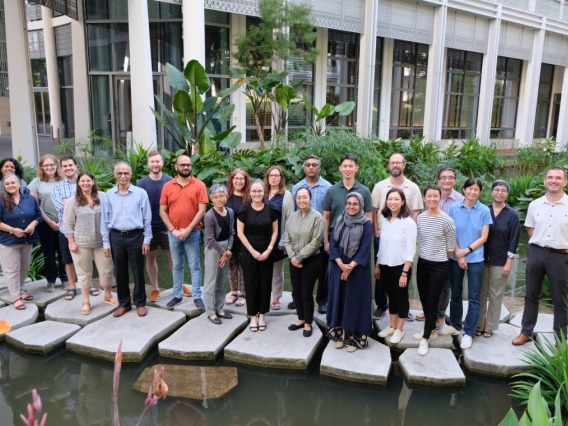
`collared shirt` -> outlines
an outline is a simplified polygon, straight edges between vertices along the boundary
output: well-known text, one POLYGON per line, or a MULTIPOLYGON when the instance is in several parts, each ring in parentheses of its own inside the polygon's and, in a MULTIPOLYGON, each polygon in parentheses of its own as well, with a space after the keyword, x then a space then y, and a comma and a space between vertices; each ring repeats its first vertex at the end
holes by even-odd
POLYGON ((323 214, 325 196, 329 187, 331 187, 331 183, 326 180, 320 176, 313 186, 309 184, 305 178, 300 181, 293 186, 292 191, 292 196, 294 201, 294 205, 297 210, 297 207, 295 202, 296 192, 301 188, 308 188, 311 192, 312 196, 310 206, 316 210, 321 214, 323 214))
POLYGON ((371 212, 373 209, 370 190, 366 186, 355 180, 353 187, 348 190, 344 185, 342 180, 334 185, 330 186, 326 193, 324 204, 324 211, 330 211, 330 220, 329 227, 333 228, 338 217, 344 210, 346 198, 347 195, 352 192, 358 192, 363 197, 364 205, 364 213, 371 212))
MULTIPOLYGON (((493 223, 489 209, 486 205, 482 204, 479 200, 473 206, 468 208, 464 203, 465 199, 452 205, 449 212, 449 216, 454 220, 456 227, 456 243, 460 249, 466 248, 481 237, 483 227, 493 223)), ((484 258, 484 245, 482 245, 466 255, 466 259, 468 263, 474 263, 483 262, 484 258)), ((455 255, 452 255, 452 259, 456 260, 455 255)))
POLYGON ((451 206, 456 203, 463 200, 464 196, 454 189, 452 189, 452 191, 449 196, 445 198, 441 198, 439 205, 440 209, 447 214, 448 213, 451 206))
POLYGON ((529 244, 535 244, 544 247, 548 247, 558 249, 568 249, 568 195, 564 194, 562 198, 557 202, 553 204, 548 201, 546 195, 531 202, 529 205, 525 221, 525 227, 534 228, 533 235, 529 240, 529 244))
MULTIPOLYGON (((379 229, 384 218, 380 211, 385 206, 386 200, 386 195, 390 190, 394 188, 389 177, 377 183, 374 187, 372 193, 372 198, 373 208, 378 209, 377 217, 377 221, 379 229)), ((395 187, 402 190, 405 196, 407 204, 412 213, 416 210, 423 210, 423 199, 419 187, 413 182, 406 178, 405 177, 403 184, 399 187, 395 187)))
POLYGON ((146 191, 130 183, 128 190, 124 193, 119 192, 118 187, 116 186, 108 190, 102 204, 101 233, 103 240, 103 246, 105 249, 110 248, 110 244, 109 233, 111 229, 122 231, 137 229, 143 229, 144 235, 144 244, 150 244, 152 237, 151 223, 152 215, 150 204, 146 191))
POLYGON ((53 188, 51 193, 53 204, 57 210, 58 214, 58 219, 59 223, 63 224, 63 212, 66 200, 75 196, 77 181, 70 181, 65 178, 65 179, 57 183, 53 188))
MULTIPOLYGON (((4 223, 13 228, 17 228, 25 230, 29 224, 35 220, 42 222, 42 217, 40 209, 34 197, 29 194, 20 194, 20 203, 11 211, 4 207, 3 203, 0 202, 0 222, 4 223)), ((4 231, 0 231, 0 244, 7 246, 13 245, 34 243, 39 241, 39 236, 37 227, 31 235, 19 238, 14 235, 4 231)))
POLYGON ((488 239, 485 244, 484 252, 485 256, 485 261, 494 266, 504 266, 508 257, 508 253, 516 254, 520 233, 520 227, 519 214, 511 207, 506 204, 496 217, 494 214, 493 205, 489 203, 489 207, 493 222, 490 226, 488 239))
POLYGON ((397 218, 391 221, 385 220, 382 225, 381 231, 381 235, 376 263, 382 265, 393 267, 401 265, 407 262, 413 262, 416 253, 417 239, 417 225, 410 216, 405 218, 397 218))
MULTIPOLYGON (((178 182, 177 177, 166 183, 163 187, 160 199, 160 205, 167 205, 167 214, 171 222, 175 229, 180 229, 187 228, 194 219, 199 211, 199 205, 203 204, 207 205, 209 201, 205 184, 200 180, 192 176, 183 186, 178 182)), ((195 226, 193 230, 200 229, 203 225, 202 221, 195 226)))

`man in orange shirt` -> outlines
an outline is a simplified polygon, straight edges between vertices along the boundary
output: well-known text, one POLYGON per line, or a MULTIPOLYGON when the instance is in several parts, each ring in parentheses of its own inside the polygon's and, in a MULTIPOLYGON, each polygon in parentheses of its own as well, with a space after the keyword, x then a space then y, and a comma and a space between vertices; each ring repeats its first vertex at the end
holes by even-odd
POLYGON ((193 300, 197 308, 204 309, 204 304, 201 298, 202 291, 201 287, 202 277, 200 259, 200 230, 203 225, 202 220, 205 214, 208 201, 206 186, 203 182, 192 176, 192 163, 190 158, 184 154, 177 158, 175 168, 178 174, 175 178, 165 184, 163 188, 160 200, 160 216, 168 230, 168 235, 173 265, 172 271, 173 275, 173 298, 168 302, 167 307, 172 309, 183 301, 182 285, 184 277, 184 253, 187 257, 192 279, 192 290, 193 300))

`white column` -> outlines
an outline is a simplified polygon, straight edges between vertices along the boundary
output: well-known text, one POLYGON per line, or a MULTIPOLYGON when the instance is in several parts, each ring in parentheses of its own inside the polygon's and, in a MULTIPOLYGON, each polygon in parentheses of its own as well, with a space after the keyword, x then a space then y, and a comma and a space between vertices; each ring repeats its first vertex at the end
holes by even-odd
POLYGON ((60 84, 58 76, 57 59, 57 53, 55 35, 54 29, 52 23, 53 11, 45 6, 41 6, 45 50, 46 68, 48 85, 51 133, 53 139, 61 139, 61 116, 60 93, 60 84))
POLYGON ((496 75, 496 66, 497 62, 501 22, 501 5, 499 5, 497 18, 489 23, 489 28, 487 52, 483 58, 483 67, 481 76, 480 97, 478 111, 477 136, 481 144, 490 145, 491 118, 493 105, 494 90, 496 75))
MULTIPOLYGON (((568 117, 568 67, 564 67, 563 74, 562 84, 561 99, 558 124, 556 136, 557 146, 557 150, 562 151, 567 149, 568 143, 568 120, 563 119, 562 117, 568 117)), ((558 66, 555 68, 561 71, 562 67, 558 66)))
POLYGON ((21 156, 26 164, 30 166, 36 166, 38 161, 38 153, 37 132, 35 120, 35 110, 33 102, 33 93, 30 64, 27 28, 27 23, 23 1, 4 1, 5 23, 8 69, 10 108, 12 139, 12 153, 13 157, 21 156))
POLYGON ((394 40, 391 38, 384 38, 383 41, 382 76, 381 81, 381 93, 379 117, 379 131, 378 138, 381 140, 388 140, 390 132, 390 117, 392 93, 393 67, 393 58, 394 40))
POLYGON ((375 74, 376 52, 376 33, 378 6, 378 1, 374 0, 365 0, 365 7, 363 27, 363 31, 360 42, 358 80, 357 112, 356 123, 357 134, 362 137, 369 137, 372 131, 373 99, 375 74))
POLYGON ((521 146, 530 146, 533 140, 540 76, 542 58, 544 46, 545 34, 545 30, 543 28, 534 30, 533 40, 532 55, 530 61, 525 61, 523 69, 523 76, 521 83, 519 98, 520 100, 517 116, 515 138, 521 146))
MULTIPOLYGON (((327 82, 327 68, 328 60, 327 62, 328 42, 328 29, 318 27, 317 32, 316 47, 320 53, 316 60, 315 67, 314 90, 313 104, 318 110, 321 109, 326 102, 327 82)), ((323 123, 324 127, 325 123, 323 123)))
POLYGON ((154 108, 154 99, 150 41, 147 1, 128 0, 129 36, 130 58, 132 109, 132 137, 134 142, 148 148, 156 146, 156 122, 150 108, 154 108))
POLYGON ((182 6, 183 26, 183 61, 184 67, 187 62, 194 59, 198 60, 205 68, 205 11, 204 0, 183 0, 182 6))
MULTIPOLYGON (((246 142, 246 98, 244 95, 242 90, 238 90, 231 95, 230 102, 235 105, 235 109, 231 118, 231 124, 236 126, 236 130, 242 134, 241 143, 246 142)), ((234 57, 233 53, 235 52, 236 48, 234 44, 235 39, 246 32, 246 16, 238 14, 231 14, 231 32, 230 30, 231 38, 231 66, 234 68, 238 68, 238 64, 234 57)), ((234 80, 230 83, 234 84, 237 80, 234 80)))
POLYGON ((426 95, 425 104, 423 133, 427 141, 439 141, 441 138, 441 130, 443 118, 444 89, 445 77, 445 41, 447 17, 447 1, 435 10, 433 30, 433 39, 429 49, 428 61, 426 95))
POLYGON ((90 104, 88 72, 86 46, 85 27, 82 1, 78 1, 77 5, 79 21, 71 20, 71 29, 73 48, 72 60, 73 72, 73 107, 75 126, 75 139, 86 139, 90 133, 91 129, 90 120, 90 104))

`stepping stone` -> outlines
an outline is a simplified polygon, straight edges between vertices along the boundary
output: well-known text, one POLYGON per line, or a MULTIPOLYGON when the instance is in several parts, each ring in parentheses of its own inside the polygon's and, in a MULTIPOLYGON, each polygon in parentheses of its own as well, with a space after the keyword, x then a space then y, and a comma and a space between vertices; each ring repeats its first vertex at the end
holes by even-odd
MULTIPOLYGON (((6 321, 10 326, 12 331, 25 326, 35 323, 37 320, 39 315, 39 311, 36 305, 30 302, 26 302, 26 309, 22 310, 17 310, 10 304, 0 309, 0 320, 6 321)), ((6 334, 0 332, 0 341, 4 340, 6 334)))
POLYGON ((387 346, 372 339, 368 339, 369 344, 367 348, 359 349, 353 353, 349 353, 346 348, 336 350, 334 341, 329 341, 322 355, 320 366, 320 374, 347 381, 380 385, 386 385, 391 366, 391 353, 387 346))
POLYGON ((166 357, 187 360, 213 360, 222 352, 224 347, 238 334, 243 330, 248 323, 248 319, 241 315, 235 315, 232 319, 228 320, 222 319, 222 324, 218 325, 212 323, 205 314, 190 321, 165 340, 158 345, 160 355, 166 357))
MULTIPOLYGON (((274 310, 270 307, 270 311, 265 314, 268 316, 295 315, 297 314, 296 309, 288 309, 288 304, 292 302, 292 294, 288 291, 284 291, 282 296, 280 300, 281 306, 281 310, 274 310)), ((243 306, 238 306, 234 303, 232 304, 225 304, 224 310, 230 313, 245 315, 247 315, 246 304, 243 306)), ((229 291, 224 298, 227 299, 232 294, 229 291)), ((317 313, 317 308, 315 308, 314 315, 317 313)))
MULTIPOLYGON (((44 291, 47 285, 47 281, 43 278, 42 280, 26 282, 24 286, 28 294, 32 295, 34 299, 30 302, 37 305, 38 308, 45 309, 47 305, 55 301, 64 297, 65 293, 60 287, 56 287, 54 291, 48 294, 44 291)), ((0 299, 8 304, 13 301, 7 289, 0 291, 0 299)))
MULTIPOLYGON (((553 333, 553 314, 549 314, 539 313, 537 318, 537 322, 534 328, 533 333, 553 333)), ((518 327, 519 329, 522 328, 522 312, 510 320, 508 324, 518 327)), ((517 330, 518 335, 519 330, 517 330)))
POLYGON ((528 364, 524 360, 524 351, 536 349, 534 343, 529 342, 521 346, 513 346, 512 341, 519 333, 519 328, 506 324, 501 324, 498 329, 494 330, 492 338, 475 337, 471 348, 463 351, 463 361, 466 368, 471 372, 493 377, 503 377, 508 378, 529 368, 528 364))
POLYGON ((4 302, 4 301, 0 301, 0 308, 1 308, 3 307, 8 305, 4 302))
POLYGON ((180 326, 186 322, 186 316, 181 312, 171 312, 161 309, 149 307, 147 316, 139 317, 134 309, 121 317, 116 318, 111 315, 107 316, 100 320, 86 326, 68 340, 66 346, 68 351, 112 362, 120 342, 122 341, 123 362, 141 362, 154 345, 180 326))
POLYGON ((45 321, 26 326, 10 332, 6 336, 6 342, 16 347, 25 352, 29 352, 45 354, 65 344, 65 341, 81 329, 78 325, 51 321, 45 321))
POLYGON ((303 337, 302 330, 290 331, 286 328, 292 323, 290 316, 275 316, 267 318, 267 327, 266 331, 253 332, 248 328, 225 347, 224 358, 231 361, 264 367, 297 370, 303 370, 307 369, 323 339, 323 335, 318 327, 313 326, 313 334, 308 338, 303 337))
POLYGON ((465 386, 466 382, 465 376, 457 361, 453 352, 449 349, 435 348, 429 348, 429 353, 425 356, 419 355, 417 349, 410 349, 405 351, 399 358, 399 365, 406 380, 409 384, 416 385, 442 387, 448 387, 465 386))
POLYGON ((552 350, 556 344, 556 341, 554 333, 540 333, 536 335, 536 341, 542 348, 545 353, 549 354, 549 355, 553 353, 552 350), (552 345, 552 349, 550 346, 548 345, 552 345))
MULTIPOLYGON (((102 290, 98 296, 90 296, 91 312, 89 315, 84 315, 79 312, 82 306, 82 298, 79 293, 72 301, 61 299, 48 305, 45 311, 45 316, 46 320, 50 320, 78 325, 83 327, 96 321, 114 312, 119 307, 117 306, 104 303, 104 293, 102 290)), ((116 293, 112 293, 115 298, 117 297, 116 293)))
MULTIPOLYGON (((510 320, 511 316, 511 314, 509 310, 502 303, 501 307, 500 318, 500 323, 505 323, 510 320)), ((462 301, 463 308, 462 321, 463 323, 467 314, 468 308, 468 302, 469 301, 466 300, 462 301)), ((446 317, 449 323, 450 313, 450 306, 448 303, 448 306, 445 312, 446 317)))
POLYGON ((185 314, 188 318, 195 318, 199 316, 204 313, 204 310, 196 307, 193 301, 193 297, 182 297, 183 301, 172 310, 167 307, 167 303, 173 298, 173 289, 168 289, 161 292, 158 301, 154 302, 147 301, 147 306, 155 307, 174 312, 181 312, 185 314))
MULTIPOLYGON (((317 305, 314 309, 314 322, 318 325, 324 330, 328 329, 327 328, 327 314, 320 314, 317 310, 317 305)), ((297 315, 296 311, 295 313, 294 311, 294 315, 297 315)))
MULTIPOLYGON (((384 343, 391 348, 401 351, 410 348, 418 348, 420 340, 414 339, 413 335, 416 333, 423 333, 424 329, 424 321, 416 321, 411 322, 406 321, 404 325, 404 338, 397 344, 392 344, 390 341, 390 336, 384 339, 384 343)), ((447 336, 439 335, 437 339, 429 339, 429 347, 434 348, 455 349, 452 336, 447 336)), ((388 312, 379 320, 372 320, 378 333, 390 325, 390 316, 388 312)), ((410 311, 416 318, 416 315, 421 312, 412 310, 410 311)))

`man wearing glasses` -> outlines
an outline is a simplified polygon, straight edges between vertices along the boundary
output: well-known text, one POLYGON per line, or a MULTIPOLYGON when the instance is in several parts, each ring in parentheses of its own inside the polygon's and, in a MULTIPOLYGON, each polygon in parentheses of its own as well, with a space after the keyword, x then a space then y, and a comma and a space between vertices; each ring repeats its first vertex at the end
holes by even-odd
MULTIPOLYGON (((376 184, 372 191, 373 213, 372 218, 374 233, 374 248, 376 256, 379 247, 380 229, 383 217, 380 212, 383 208, 385 204, 388 191, 394 188, 402 189, 405 195, 407 205, 412 213, 412 218, 416 221, 418 216, 423 209, 423 200, 418 186, 404 176, 404 172, 406 165, 405 157, 399 153, 393 153, 390 158, 388 164, 390 172, 390 176, 376 184)), ((383 316, 387 308, 387 299, 386 290, 382 284, 380 278, 375 281, 375 302, 377 306, 376 310, 373 314, 374 318, 379 319, 383 316)), ((409 312, 407 320, 414 321, 413 316, 409 312)))
MULTIPOLYGON (((311 203, 311 207, 323 215, 323 206, 326 193, 331 184, 325 179, 320 176, 321 168, 321 161, 317 156, 309 155, 304 160, 303 167, 305 175, 304 179, 294 185, 292 189, 292 196, 295 201, 296 193, 300 188, 308 188, 312 194, 311 203)), ((327 272, 329 259, 329 255, 322 247, 320 250, 320 270, 318 278, 318 286, 316 294, 316 301, 318 305, 318 312, 324 315, 327 311, 327 272)), ((288 306, 289 309, 297 309, 293 300, 288 306)))
POLYGON ((169 242, 173 265, 173 297, 167 304, 167 308, 172 309, 183 301, 183 292, 182 287, 184 276, 184 253, 187 257, 192 279, 192 295, 195 306, 199 309, 205 309, 204 303, 201 297, 202 292, 201 287, 202 277, 200 259, 200 230, 203 225, 202 220, 206 212, 208 197, 206 187, 203 182, 192 176, 192 165, 191 160, 187 155, 182 155, 176 159, 175 169, 177 173, 176 177, 164 185, 160 200, 160 215, 168 231, 169 242))

